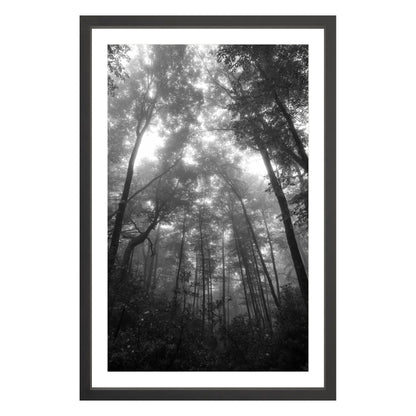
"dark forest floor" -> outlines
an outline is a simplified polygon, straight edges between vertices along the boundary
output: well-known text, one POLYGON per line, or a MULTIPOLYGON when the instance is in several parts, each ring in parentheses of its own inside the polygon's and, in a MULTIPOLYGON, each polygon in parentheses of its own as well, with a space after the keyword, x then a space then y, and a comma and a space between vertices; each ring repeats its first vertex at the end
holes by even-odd
POLYGON ((229 324, 226 331, 220 321, 219 311, 215 309, 213 320, 206 320, 204 326, 200 317, 192 315, 189 309, 175 311, 171 301, 164 298, 137 297, 129 302, 120 302, 114 307, 109 320, 109 356, 108 367, 109 371, 308 371, 308 324, 307 315, 298 292, 291 288, 287 288, 283 293, 281 308, 274 314, 272 331, 264 329, 263 324, 250 322, 247 316, 241 315, 235 317, 229 324))

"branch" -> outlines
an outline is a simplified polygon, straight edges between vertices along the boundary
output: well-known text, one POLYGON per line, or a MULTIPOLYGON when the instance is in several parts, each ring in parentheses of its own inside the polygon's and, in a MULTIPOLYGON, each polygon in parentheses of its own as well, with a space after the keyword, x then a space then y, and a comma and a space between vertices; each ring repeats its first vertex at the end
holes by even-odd
POLYGON ((147 184, 143 187, 134 193, 127 199, 127 203, 136 196, 140 193, 142 192, 146 189, 154 182, 162 177, 167 173, 174 167, 177 165, 182 158, 183 156, 181 155, 174 163, 173 165, 172 165, 166 170, 159 175, 154 178, 147 184))
MULTIPOLYGON (((162 177, 167 173, 174 167, 176 166, 183 157, 182 154, 170 167, 159 175, 154 178, 143 187, 138 190, 131 195, 127 200, 126 204, 129 202, 136 196, 152 185, 154 182, 162 177)), ((108 221, 112 219, 117 213, 118 209, 112 213, 108 216, 108 221)))
POLYGON ((152 241, 151 240, 148 236, 147 238, 146 238, 149 243, 149 245, 151 252, 151 253, 152 258, 155 254, 155 253, 152 241))
POLYGON ((220 88, 234 101, 235 99, 232 94, 230 90, 218 81, 212 74, 205 63, 203 58, 199 52, 199 56, 203 65, 209 76, 212 81, 220 88))
POLYGON ((141 234, 142 234, 142 232, 139 228, 135 222, 131 217, 130 220, 133 224, 135 229, 141 234))

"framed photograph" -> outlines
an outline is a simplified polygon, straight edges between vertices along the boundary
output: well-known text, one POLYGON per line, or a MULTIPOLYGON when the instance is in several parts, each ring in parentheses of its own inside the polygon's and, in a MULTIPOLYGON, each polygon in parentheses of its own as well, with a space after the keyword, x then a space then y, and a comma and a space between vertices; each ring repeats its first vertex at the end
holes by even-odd
POLYGON ((80 399, 85 400, 336 400, 336 118, 336 18, 332 16, 80 16, 80 399))

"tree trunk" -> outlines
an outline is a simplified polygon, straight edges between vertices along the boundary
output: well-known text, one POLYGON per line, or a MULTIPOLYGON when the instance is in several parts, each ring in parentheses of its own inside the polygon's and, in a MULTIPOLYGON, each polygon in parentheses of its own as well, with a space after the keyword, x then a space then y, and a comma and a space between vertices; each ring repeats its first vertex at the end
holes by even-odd
MULTIPOLYGON (((182 156, 176 160, 174 164, 160 174, 155 177, 149 181, 146 185, 136 191, 130 196, 128 197, 127 202, 127 203, 131 201, 134 198, 145 190, 149 187, 156 181, 161 178, 177 165, 182 158, 182 156)), ((108 220, 110 220, 117 214, 118 210, 117 208, 117 210, 108 215, 108 220)))
POLYGON ((302 166, 308 173, 308 157, 306 153, 305 149, 301 140, 294 125, 292 117, 289 113, 284 103, 280 99, 275 89, 273 90, 275 101, 279 109, 283 115, 288 125, 290 131, 294 140, 296 147, 301 158, 303 162, 302 166))
POLYGON ((297 176, 299 180, 301 191, 305 191, 307 183, 306 182, 297 164, 294 165, 296 172, 297 176))
POLYGON ((240 254, 239 247, 237 240, 237 236, 236 229, 234 222, 234 218, 232 216, 232 223, 234 236, 234 240, 236 252, 238 260, 243 288, 246 304, 247 311, 249 320, 250 325, 251 324, 252 318, 249 305, 249 301, 247 293, 246 283, 244 278, 243 267, 241 262, 241 258, 240 254))
POLYGON ((130 157, 126 176, 122 194, 119 204, 111 240, 108 256, 108 271, 109 276, 113 270, 117 254, 123 223, 124 215, 129 195, 134 169, 135 160, 144 134, 151 120, 154 106, 153 105, 145 122, 143 127, 141 129, 142 120, 138 120, 136 130, 136 140, 130 157))
POLYGON ((202 224, 202 220, 201 213, 199 210, 199 222, 200 240, 201 256, 202 278, 202 332, 204 332, 205 326, 205 305, 206 301, 205 296, 205 265, 204 250, 203 243, 202 224))
POLYGON ((211 252, 209 242, 208 245, 208 283, 208 317, 210 321, 210 325, 211 333, 213 333, 214 327, 213 310, 213 306, 212 285, 212 278, 211 257, 211 252))
POLYGON ((226 284, 225 263, 225 253, 224 234, 224 230, 223 228, 222 235, 222 273, 223 277, 222 292, 223 312, 223 321, 224 329, 226 330, 227 323, 226 314, 226 305, 225 301, 226 297, 225 290, 226 292, 226 284))
POLYGON ((145 232, 131 239, 128 244, 124 252, 123 257, 121 269, 121 274, 120 281, 124 281, 126 279, 128 272, 128 263, 132 252, 135 247, 143 243, 148 237, 150 233, 154 228, 157 224, 159 220, 159 215, 155 213, 155 216, 152 222, 148 227, 145 232))
POLYGON ((193 304, 192 307, 192 315, 195 316, 195 307, 197 294, 198 276, 198 259, 197 252, 195 249, 195 267, 194 286, 193 304))
POLYGON ((249 217, 244 203, 242 198, 236 190, 234 189, 237 197, 240 201, 243 211, 247 224, 251 233, 252 239, 254 243, 258 253, 264 272, 269 284, 272 297, 277 308, 279 307, 279 301, 274 290, 273 284, 269 274, 261 252, 254 230, 249 217))
POLYGON ((144 260, 143 266, 143 270, 142 281, 144 291, 146 291, 147 285, 147 278, 149 262, 150 252, 150 248, 149 246, 145 241, 143 245, 142 243, 142 252, 144 260))
POLYGON ((185 239, 186 229, 186 211, 184 211, 183 223, 182 230, 182 236, 179 255, 179 259, 176 277, 174 295, 174 309, 176 312, 177 305, 177 301, 179 286, 179 281, 183 256, 185 239))
POLYGON ((296 129, 293 122, 293 119, 286 106, 279 96, 273 83, 270 79, 268 75, 262 67, 258 64, 256 64, 257 68, 268 83, 269 83, 273 93, 273 97, 275 101, 278 108, 282 114, 288 125, 289 130, 294 140, 296 148, 302 161, 302 166, 307 173, 308 171, 308 157, 302 142, 296 129))
POLYGON ((261 304, 263 306, 264 314, 266 318, 270 330, 272 333, 272 324, 267 305, 265 297, 263 288, 259 269, 256 257, 253 246, 254 245, 250 244, 252 255, 254 261, 255 269, 255 274, 257 278, 257 282, 259 289, 261 304))
POLYGON ((265 215, 263 210, 261 210, 262 215, 266 230, 267 237, 269 244, 273 269, 275 275, 276 285, 277 296, 280 304, 281 297, 280 299, 280 288, 279 281, 276 264, 274 254, 272 242, 270 234, 265 215))
MULTIPOLYGON (((229 327, 230 323, 230 303, 231 299, 230 294, 230 282, 231 278, 230 273, 230 269, 228 269, 227 289, 227 327, 229 327)), ((251 325, 251 322, 250 323, 251 325)))
POLYGON ((149 275, 146 289, 147 293, 151 292, 155 281, 157 268, 158 266, 158 249, 160 234, 160 224, 159 222, 156 232, 155 240, 154 245, 154 252, 151 258, 151 262, 149 271, 149 275))
POLYGON ((264 146, 263 147, 259 140, 258 143, 264 163, 266 167, 271 184, 279 204, 282 216, 287 240, 296 272, 300 289, 306 306, 308 305, 308 280, 296 239, 287 201, 280 183, 273 170, 267 151, 264 146))
POLYGON ((128 273, 131 273, 132 272, 132 268, 134 255, 134 248, 131 254, 129 263, 128 268, 128 273))
POLYGON ((255 289, 253 285, 252 277, 249 263, 248 262, 248 254, 245 248, 242 243, 241 239, 238 235, 237 240, 239 246, 239 250, 243 265, 246 273, 247 285, 249 289, 251 299, 254 313, 256 320, 259 325, 264 322, 257 299, 257 294, 255 289))
POLYGON ((251 233, 253 241, 255 245, 263 268, 266 277, 270 287, 270 291, 273 298, 275 304, 278 309, 279 303, 278 299, 274 290, 273 284, 269 274, 265 263, 259 246, 257 240, 254 230, 249 217, 243 200, 240 194, 233 183, 233 182, 224 171, 219 170, 218 172, 229 186, 239 201, 241 205, 247 224, 249 228, 249 232, 251 233))

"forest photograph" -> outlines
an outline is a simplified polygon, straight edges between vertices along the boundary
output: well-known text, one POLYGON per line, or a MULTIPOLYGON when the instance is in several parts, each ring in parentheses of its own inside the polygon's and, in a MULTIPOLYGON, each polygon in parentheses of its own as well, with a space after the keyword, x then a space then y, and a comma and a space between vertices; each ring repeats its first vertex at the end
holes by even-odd
POLYGON ((201 45, 197 44, 175 45, 116 44, 107 46, 108 155, 108 371, 308 371, 308 183, 309 69, 308 45, 201 45))

